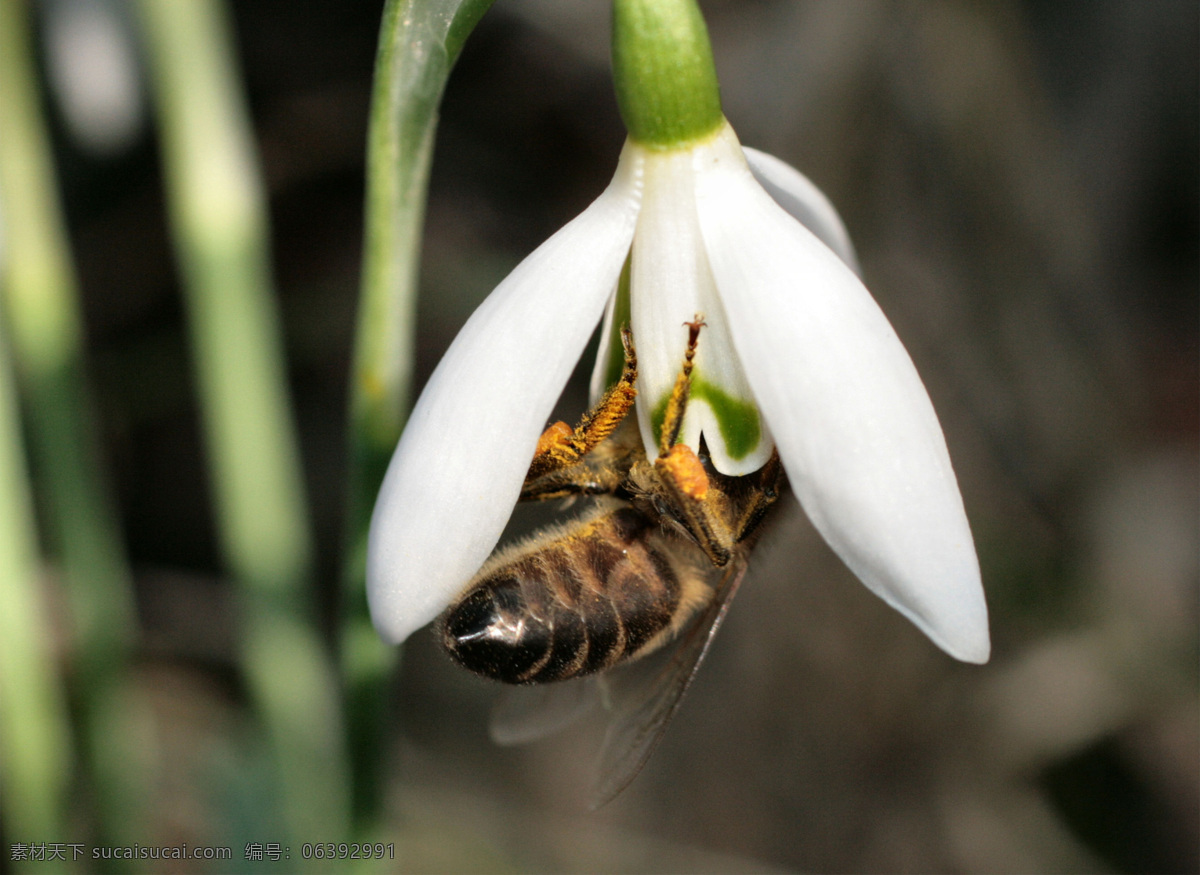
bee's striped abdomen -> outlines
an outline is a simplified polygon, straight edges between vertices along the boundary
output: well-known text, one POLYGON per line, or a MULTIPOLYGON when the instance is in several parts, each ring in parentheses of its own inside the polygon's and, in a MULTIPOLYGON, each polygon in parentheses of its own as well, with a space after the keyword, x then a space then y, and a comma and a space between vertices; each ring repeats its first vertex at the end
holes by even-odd
POLYGON ((442 625, 443 642, 452 657, 469 670, 507 683, 543 683, 597 672, 632 657, 671 625, 682 600, 679 574, 651 537, 656 529, 647 517, 628 506, 598 517, 558 537, 493 564, 446 613, 442 625))

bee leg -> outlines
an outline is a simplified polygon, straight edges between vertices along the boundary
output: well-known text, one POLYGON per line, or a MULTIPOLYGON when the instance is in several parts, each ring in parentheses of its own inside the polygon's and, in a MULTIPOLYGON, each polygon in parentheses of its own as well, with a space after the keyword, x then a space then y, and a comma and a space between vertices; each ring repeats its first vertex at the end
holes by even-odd
POLYGON ((690 393, 691 377, 700 329, 706 325, 701 314, 696 314, 693 321, 683 323, 690 329, 682 367, 667 403, 659 439, 659 447, 660 457, 667 454, 676 443, 682 426, 690 393))
POLYGON ((667 515, 674 519, 697 543, 716 567, 723 567, 730 561, 736 541, 731 529, 725 520, 728 515, 725 498, 720 489, 711 489, 709 476, 697 454, 685 444, 677 444, 690 394, 691 378, 700 331, 705 325, 702 315, 696 314, 693 321, 684 323, 689 330, 683 364, 667 403, 660 435, 659 457, 654 461, 654 468, 668 500, 667 515))
POLYGON ((604 484, 589 485, 595 478, 585 474, 580 478, 566 471, 580 464, 592 450, 616 431, 632 408, 636 397, 635 383, 637 372, 636 356, 632 334, 627 326, 621 331, 625 357, 622 376, 583 417, 573 430, 566 422, 556 422, 545 430, 539 439, 522 491, 522 498, 540 499, 558 497, 562 495, 612 491, 616 482, 609 488, 604 484), (571 488, 572 484, 581 479, 578 488, 571 488))
POLYGON ((593 465, 585 458, 581 463, 558 469, 532 480, 526 480, 519 497, 520 501, 542 501, 591 495, 610 495, 617 491, 625 479, 627 467, 623 469, 612 465, 593 465))
POLYGON ((728 525, 723 522, 724 496, 716 489, 711 489, 710 478, 697 454, 685 444, 677 444, 654 461, 654 468, 668 501, 667 515, 676 521, 696 542, 716 567, 724 567, 731 559, 735 542, 728 525))

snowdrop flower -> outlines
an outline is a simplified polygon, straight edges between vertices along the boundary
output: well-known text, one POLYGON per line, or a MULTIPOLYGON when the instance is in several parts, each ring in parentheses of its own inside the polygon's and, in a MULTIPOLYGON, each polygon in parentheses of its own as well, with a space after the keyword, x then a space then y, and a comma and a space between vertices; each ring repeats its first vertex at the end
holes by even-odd
POLYGON ((537 441, 586 343, 603 317, 601 351, 591 386, 597 396, 620 370, 619 326, 630 322, 639 360, 637 420, 650 459, 658 453, 656 426, 679 369, 687 336, 682 324, 702 312, 707 326, 700 340, 682 441, 698 450, 702 435, 717 470, 735 476, 756 471, 777 447, 792 489, 819 532, 862 582, 958 659, 982 664, 990 654, 987 614, 973 542, 943 435, 925 388, 892 327, 858 277, 852 249, 836 212, 808 180, 778 160, 742 147, 722 115, 704 24, 691 0, 618 0, 614 5, 614 67, 619 103, 630 134, 612 182, 594 203, 524 260, 473 313, 429 380, 410 417, 383 484, 372 519, 368 555, 368 593, 374 623, 388 641, 399 642, 434 618, 459 594, 493 549, 516 502, 537 441))

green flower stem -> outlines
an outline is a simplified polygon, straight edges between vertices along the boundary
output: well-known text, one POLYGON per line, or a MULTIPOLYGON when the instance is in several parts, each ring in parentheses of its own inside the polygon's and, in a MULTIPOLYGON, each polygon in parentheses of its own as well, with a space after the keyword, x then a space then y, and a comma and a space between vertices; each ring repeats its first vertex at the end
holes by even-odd
POLYGON ((706 26, 695 0, 614 0, 612 50, 614 79, 619 109, 631 138, 650 148, 677 148, 703 138, 715 131, 723 121, 717 78, 706 26))
MULTIPOLYGON (((22 0, 0 0, 0 208, 5 266, 0 285, 13 360, 27 404, 32 457, 44 491, 49 540, 60 561, 69 599, 74 697, 84 736, 81 752, 90 769, 102 834, 112 840, 137 838, 146 821, 138 806, 145 798, 141 758, 130 753, 143 745, 145 712, 124 673, 128 651, 135 634, 132 588, 110 498, 101 473, 88 393, 82 370, 82 333, 76 284, 56 195, 50 145, 39 110, 26 7, 22 0)), ((6 524, 20 528, 18 509, 0 511, 6 524)), ((28 701, 50 703, 59 693, 44 689, 28 701)), ((48 725, 47 752, 61 747, 54 728, 48 725)), ((16 586, 21 572, 0 572, 0 581, 16 586)), ((46 630, 31 617, 25 630, 46 630)), ((17 668, 5 658, 6 670, 17 668)), ((53 781, 45 792, 56 792, 53 781)))
POLYGON ((390 0, 385 4, 376 63, 368 145, 364 265, 351 389, 349 498, 346 579, 342 631, 342 667, 347 696, 356 789, 355 809, 361 823, 368 823, 377 811, 382 775, 380 767, 385 682, 398 651, 383 644, 370 624, 365 600, 364 565, 367 533, 372 506, 409 409, 419 251, 438 107, 448 75, 469 33, 491 5, 492 0, 390 0))
POLYGON ((181 265, 217 509, 219 538, 226 563, 242 588, 244 672, 268 733, 280 776, 284 811, 293 842, 345 836, 348 793, 336 700, 336 679, 310 615, 311 550, 297 443, 287 396, 279 321, 270 280, 266 208, 223 4, 206 0, 142 0, 138 6, 150 60, 176 251, 181 265))

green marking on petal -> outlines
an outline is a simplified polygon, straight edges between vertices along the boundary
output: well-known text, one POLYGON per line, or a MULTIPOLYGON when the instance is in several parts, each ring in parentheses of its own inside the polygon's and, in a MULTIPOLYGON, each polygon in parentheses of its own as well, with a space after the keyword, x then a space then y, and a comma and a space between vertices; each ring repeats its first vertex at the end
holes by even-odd
POLYGON ((692 384, 691 397, 706 402, 716 417, 726 451, 732 459, 741 459, 757 448, 761 440, 762 432, 758 410, 754 403, 736 398, 714 383, 694 378, 692 384))
MULTIPOLYGON (((758 447, 762 439, 762 431, 759 413, 755 404, 735 397, 719 386, 693 374, 689 400, 704 401, 714 413, 726 452, 730 458, 737 460, 744 458, 758 447)), ((660 439, 662 427, 670 395, 662 396, 651 412, 651 425, 656 442, 660 439)))
POLYGON ((606 357, 604 383, 605 388, 613 387, 620 379, 624 368, 624 349, 621 336, 621 328, 631 323, 630 285, 631 269, 631 258, 627 256, 619 278, 613 316, 608 343, 608 349, 603 353, 606 357))
POLYGON ((655 405, 651 413, 651 425, 654 438, 656 445, 660 444, 663 423, 665 419, 665 415, 671 394, 667 393, 655 405))

